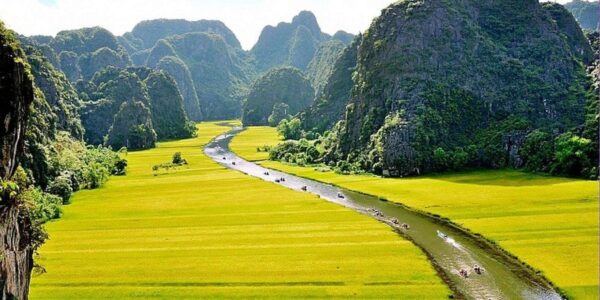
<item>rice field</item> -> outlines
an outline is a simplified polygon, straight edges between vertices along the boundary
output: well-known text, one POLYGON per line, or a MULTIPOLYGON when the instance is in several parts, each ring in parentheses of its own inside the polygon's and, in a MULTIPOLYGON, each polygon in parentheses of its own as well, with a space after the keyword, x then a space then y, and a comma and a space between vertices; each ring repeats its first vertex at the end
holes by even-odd
POLYGON ((444 299, 451 293, 419 249, 397 235, 387 226, 368 217, 309 195, 297 192, 224 168, 204 155, 201 148, 208 140, 229 129, 214 123, 199 124, 199 138, 162 143, 156 149, 128 153, 128 176, 112 178, 103 189, 76 192, 71 205, 64 207, 64 217, 45 226, 51 238, 40 250, 37 260, 48 272, 33 278, 30 299, 145 299, 258 298, 262 299, 305 298, 444 299), (170 161, 172 154, 178 150, 189 163, 189 167, 154 176, 150 167, 156 164, 170 161))
MULTIPOLYGON (((543 273, 570 297, 577 299, 598 299, 599 208, 598 201, 598 182, 543 176, 511 170, 493 170, 434 175, 403 179, 392 179, 366 175, 356 175, 348 176, 318 171, 313 168, 292 166, 276 162, 266 161, 261 165, 304 177, 334 184, 345 188, 379 196, 421 210, 449 218, 453 221, 496 242, 502 247, 543 273)), ((275 130, 250 128, 234 139, 231 149, 241 156, 257 157, 255 146, 272 143, 280 139, 275 130), (257 141, 253 148, 250 141, 257 141)))

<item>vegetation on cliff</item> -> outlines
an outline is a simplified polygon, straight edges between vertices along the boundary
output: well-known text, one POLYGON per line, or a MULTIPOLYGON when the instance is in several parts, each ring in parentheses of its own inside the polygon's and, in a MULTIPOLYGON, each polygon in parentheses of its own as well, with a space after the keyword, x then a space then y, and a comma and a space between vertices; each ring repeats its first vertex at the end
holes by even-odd
POLYGON ((358 46, 361 36, 350 45, 346 47, 335 62, 328 78, 320 93, 317 93, 314 103, 300 115, 303 129, 310 131, 315 131, 321 133, 332 128, 343 116, 347 105, 350 98, 353 85, 353 74, 356 67, 358 46))
POLYGON ((528 133, 540 128, 555 136, 584 124, 587 82, 584 63, 591 47, 579 29, 568 25, 568 19, 555 20, 556 12, 534 1, 505 1, 493 2, 467 1, 458 3, 441 1, 402 1, 388 7, 363 36, 358 49, 358 61, 353 80, 353 92, 344 117, 336 128, 325 157, 326 161, 349 161, 366 170, 387 174, 406 175, 468 167, 488 167, 521 166, 524 158, 517 155, 528 133))
POLYGON ((294 115, 310 105, 313 100, 314 91, 310 83, 298 69, 288 67, 272 69, 253 84, 251 89, 244 104, 242 119, 243 124, 247 126, 266 125, 277 125, 282 119, 286 118, 290 115, 294 115))

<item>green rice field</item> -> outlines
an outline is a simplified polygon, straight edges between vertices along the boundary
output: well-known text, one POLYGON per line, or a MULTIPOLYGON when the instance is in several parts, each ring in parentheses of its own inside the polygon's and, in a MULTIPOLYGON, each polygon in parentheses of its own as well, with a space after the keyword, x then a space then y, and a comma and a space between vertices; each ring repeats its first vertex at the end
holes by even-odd
POLYGON ((419 249, 393 232, 391 228, 368 217, 310 195, 293 191, 228 169, 214 162, 203 154, 202 147, 212 138, 229 129, 216 123, 199 124, 199 138, 161 143, 157 149, 128 153, 128 176, 114 177, 101 189, 75 193, 71 205, 64 207, 63 217, 45 226, 51 238, 39 251, 38 261, 48 272, 34 277, 31 288, 31 299, 143 299, 258 298, 262 299, 305 298, 444 299, 451 293, 419 249), (178 150, 189 163, 189 167, 154 176, 152 172, 152 165, 170 161, 172 154, 178 150))
MULTIPOLYGON (((599 234, 598 227, 598 182, 536 175, 513 170, 490 170, 436 175, 402 179, 381 178, 369 175, 340 175, 333 172, 324 172, 308 167, 291 166, 277 162, 264 161, 263 166, 328 183, 349 189, 379 196, 421 210, 449 218, 454 222, 498 243, 502 247, 543 273, 570 297, 577 299, 598 299, 599 234)), ((269 158, 265 153, 256 153, 256 146, 271 145, 280 139, 274 128, 249 128, 235 138, 232 144, 232 150, 241 156, 255 160, 269 158)))

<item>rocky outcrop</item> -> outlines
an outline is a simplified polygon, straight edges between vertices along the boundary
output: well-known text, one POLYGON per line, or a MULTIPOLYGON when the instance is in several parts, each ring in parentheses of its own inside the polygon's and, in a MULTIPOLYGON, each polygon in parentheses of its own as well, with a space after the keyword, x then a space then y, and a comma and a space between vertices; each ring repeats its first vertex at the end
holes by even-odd
POLYGON ((22 151, 27 121, 29 113, 29 107, 33 100, 33 83, 29 68, 26 62, 24 54, 10 33, 0 24, 0 119, 1 124, 0 129, 0 178, 10 178, 15 171, 18 164, 19 155, 22 151))
POLYGON ((302 70, 307 68, 321 42, 328 40, 328 36, 322 33, 315 16, 311 12, 303 11, 293 18, 291 23, 280 22, 276 27, 270 26, 265 27, 262 32, 257 43, 250 51, 254 58, 256 66, 259 72, 263 72, 278 66, 293 66, 302 70))
POLYGON ((129 100, 121 105, 119 112, 115 115, 113 123, 107 135, 107 139, 106 144, 116 149, 123 147, 133 150, 152 148, 155 147, 157 137, 152 124, 151 113, 145 104, 139 101, 129 100))
POLYGON ((320 46, 309 65, 306 72, 307 77, 311 82, 317 95, 321 92, 328 79, 332 73, 336 62, 342 53, 345 47, 343 43, 337 40, 332 40, 324 43, 320 46))
POLYGON ((314 103, 300 115, 302 121, 302 125, 305 130, 311 130, 321 132, 332 128, 344 115, 346 106, 350 98, 353 85, 352 75, 356 67, 357 62, 358 40, 353 43, 344 49, 335 62, 325 84, 320 92, 318 92, 314 103))
POLYGON ((179 58, 171 56, 161 58, 156 67, 158 70, 162 70, 166 72, 175 79, 180 92, 183 99, 185 111, 189 120, 196 121, 202 121, 202 115, 199 101, 192 77, 190 72, 186 65, 179 58))
POLYGON ((219 21, 209 20, 190 21, 179 19, 158 19, 154 20, 149 20, 140 22, 133 28, 132 32, 124 35, 124 39, 127 40, 130 47, 138 47, 138 50, 148 49, 154 46, 156 42, 167 37, 189 33, 213 33, 222 36, 228 45, 237 49, 241 49, 241 46, 234 33, 223 23, 219 21))
POLYGON ((582 43, 577 29, 571 33, 563 31, 567 23, 554 21, 552 13, 535 0, 465 1, 425 1, 410 0, 398 2, 385 9, 364 34, 358 50, 358 62, 353 84, 353 93, 344 117, 337 131, 337 141, 328 153, 328 160, 347 159, 357 162, 368 170, 397 169, 402 176, 435 170, 433 153, 438 148, 452 152, 453 157, 467 158, 468 164, 480 166, 507 166, 508 162, 502 136, 514 131, 541 128, 560 133, 583 122, 585 98, 585 71, 581 63, 589 49, 589 44, 582 43))
POLYGON ((203 118, 209 120, 239 118, 243 98, 250 84, 255 76, 253 68, 249 65, 240 52, 227 44, 222 36, 210 33, 189 33, 170 37, 166 39, 176 52, 178 58, 185 63, 189 70, 197 92, 203 118))
MULTIPOLYGON (((31 75, 23 53, 13 35, 0 22, 0 169, 0 182, 11 179, 19 163, 19 157, 22 153, 30 105, 33 101, 33 84, 31 75)), ((16 196, 10 189, 3 189, 0 193, 0 260, 0 282, 2 299, 27 299, 31 272, 33 267, 31 236, 31 222, 27 213, 23 209, 16 196)))
POLYGON ((245 102, 242 119, 245 126, 269 125, 269 116, 274 115, 282 115, 281 108, 285 107, 287 115, 294 115, 309 106, 313 100, 314 91, 310 83, 298 69, 287 67, 282 68, 273 69, 257 80, 253 85, 245 102), (276 104, 286 104, 284 106, 276 104))

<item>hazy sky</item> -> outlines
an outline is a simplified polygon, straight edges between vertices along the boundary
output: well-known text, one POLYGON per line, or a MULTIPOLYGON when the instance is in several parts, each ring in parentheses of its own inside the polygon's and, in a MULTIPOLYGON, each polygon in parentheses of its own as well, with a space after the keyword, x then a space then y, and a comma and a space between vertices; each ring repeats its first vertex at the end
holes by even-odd
MULTIPOLYGON (((344 30, 355 34, 366 29, 374 18, 379 16, 381 9, 396 1, 392 0, 0 0, 0 19, 4 21, 8 27, 23 35, 54 35, 61 30, 95 26, 102 26, 117 35, 130 31, 139 21, 158 18, 181 18, 191 20, 210 19, 223 21, 236 35, 245 49, 251 48, 257 40, 262 28, 267 25, 275 25, 281 21, 289 22, 300 10, 310 10, 315 14, 323 31, 331 34, 338 30, 344 30)), ((563 3, 569 0, 557 0, 563 3)))

